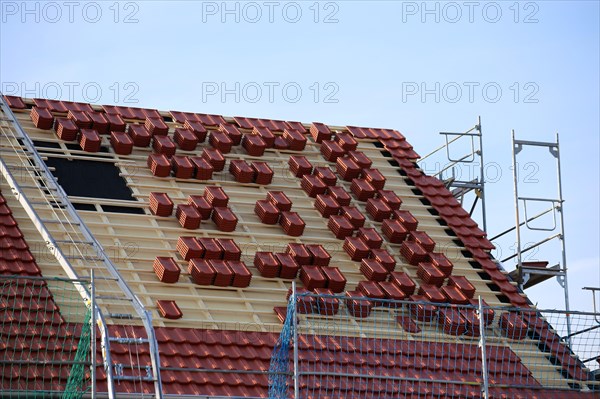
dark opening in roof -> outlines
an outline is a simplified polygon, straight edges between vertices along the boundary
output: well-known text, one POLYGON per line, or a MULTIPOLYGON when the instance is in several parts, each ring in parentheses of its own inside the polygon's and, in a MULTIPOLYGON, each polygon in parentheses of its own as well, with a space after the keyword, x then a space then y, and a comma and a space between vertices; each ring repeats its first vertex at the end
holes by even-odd
MULTIPOLYGON (((48 157, 46 164, 54 169, 53 173, 62 187, 69 196, 110 199, 132 201, 136 201, 125 181, 119 174, 119 168, 110 162, 106 162, 82 160, 70 160, 62 158, 48 157)), ((102 208, 106 211, 126 213, 143 213, 142 209, 134 207, 117 207, 113 206, 108 209, 102 208)))

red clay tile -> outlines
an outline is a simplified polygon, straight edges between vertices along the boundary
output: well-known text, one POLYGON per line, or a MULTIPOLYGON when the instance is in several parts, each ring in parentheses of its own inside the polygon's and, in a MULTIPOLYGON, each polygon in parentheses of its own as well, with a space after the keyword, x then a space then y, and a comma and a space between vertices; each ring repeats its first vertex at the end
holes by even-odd
POLYGON ((326 288, 327 280, 323 274, 319 266, 303 265, 300 270, 300 279, 305 287, 307 289, 312 291, 316 288, 326 288))
POLYGON ((245 134, 242 139, 241 143, 243 147, 249 155, 259 157, 263 155, 266 148, 267 148, 267 144, 265 142, 260 136, 256 135, 245 134))
POLYGON ((153 135, 152 145, 153 149, 158 153, 170 156, 174 155, 176 151, 176 145, 169 136, 153 135))
POLYGON ((428 262, 421 262, 418 264, 417 275, 424 283, 434 285, 438 287, 442 287, 445 277, 444 273, 434 265, 428 262))
POLYGON ((192 258, 203 258, 205 250, 203 246, 199 243, 195 237, 185 236, 181 236, 178 240, 176 248, 184 260, 188 261, 192 258))
POLYGON ((275 139, 273 146, 274 149, 287 150, 289 149, 289 144, 284 138, 280 136, 276 136, 275 139))
POLYGON ((185 156, 176 156, 176 155, 171 158, 171 166, 175 177, 182 179, 188 179, 193 177, 195 172, 195 167, 189 157, 185 156))
POLYGON ((339 308, 339 301, 337 298, 331 297, 334 293, 330 290, 325 288, 316 288, 314 292, 318 295, 315 308, 316 312, 320 314, 327 315, 334 315, 338 312, 339 308))
POLYGON ((505 312, 500 315, 500 318, 498 324, 502 331, 505 336, 511 339, 519 340, 524 339, 527 335, 528 330, 527 325, 522 319, 516 312, 505 312))
POLYGON ((397 316, 397 321, 405 331, 411 333, 416 334, 420 332, 421 332, 421 330, 419 326, 408 316, 397 316))
POLYGON ((412 295, 416 289, 416 285, 412 279, 406 273, 402 272, 391 272, 390 274, 389 281, 395 284, 402 291, 408 296, 412 295))
POLYGON ((414 217, 410 211, 404 210, 395 210, 392 214, 392 218, 400 221, 404 226, 407 230, 412 231, 416 230, 418 225, 418 221, 414 217))
POLYGON ((262 119, 257 118, 239 117, 234 117, 235 122, 242 128, 246 129, 250 129, 258 127, 265 127, 273 131, 278 131, 282 132, 282 131, 289 126, 286 122, 278 120, 262 119))
POLYGON ((213 147, 219 150, 223 153, 227 153, 231 152, 232 147, 233 143, 232 139, 226 134, 222 132, 218 131, 211 131, 209 135, 209 144, 213 147))
POLYGON ((285 279, 295 279, 298 273, 300 267, 292 255, 288 253, 274 253, 273 255, 276 259, 280 266, 279 277, 285 279))
POLYGON ((282 227, 285 233, 290 236, 300 236, 303 234, 306 224, 297 212, 287 211, 282 211, 280 216, 279 223, 282 227))
POLYGON ((229 198, 222 188, 218 186, 206 186, 204 190, 204 196, 209 203, 214 207, 227 207, 229 202, 229 198))
POLYGON ((447 301, 453 304, 468 304, 469 300, 459 288, 455 286, 445 286, 441 287, 441 291, 447 299, 447 301))
POLYGON ((193 205, 201 216, 201 220, 206 220, 210 219, 212 213, 213 207, 207 200, 204 196, 194 195, 190 195, 188 198, 188 204, 193 205))
POLYGON ((324 266, 322 267, 329 266, 331 259, 331 255, 324 249, 322 245, 318 244, 307 244, 305 247, 309 252, 311 256, 311 265, 324 266))
POLYGON ((439 317, 438 322, 446 334, 455 335, 459 336, 465 333, 467 329, 467 324, 466 320, 462 317, 457 309, 449 308, 440 308, 439 311, 439 317))
POLYGON ((56 118, 54 125, 54 129, 58 137, 62 140, 68 141, 72 141, 76 140, 78 131, 78 127, 75 122, 70 119, 66 118, 56 118))
POLYGON ((179 204, 176 209, 176 217, 183 228, 188 229, 195 229, 199 228, 201 219, 201 215, 193 205, 185 204, 179 204))
POLYGON ((328 189, 327 194, 331 195, 337 202, 340 206, 346 206, 350 205, 351 199, 350 195, 348 193, 343 187, 337 186, 329 186, 328 189))
POLYGON ((361 292, 368 298, 375 300, 373 303, 376 307, 382 303, 376 299, 385 299, 385 293, 381 289, 377 282, 373 281, 360 281, 357 286, 357 291, 361 292))
POLYGON ((400 251, 409 264, 416 265, 420 262, 426 261, 428 257, 427 252, 421 245, 416 242, 412 241, 404 241, 401 246, 400 251))
POLYGON ((211 217, 220 231, 229 232, 234 231, 236 228, 238 220, 234 213, 230 209, 226 207, 214 207, 213 212, 211 217))
POLYGON ((92 121, 85 111, 78 111, 70 110, 67 115, 67 118, 73 120, 78 127, 81 128, 88 128, 88 129, 92 127, 92 121))
POLYGON ((351 186, 351 191, 356 197, 360 201, 366 201, 370 198, 374 197, 376 191, 374 187, 370 183, 363 179, 353 179, 351 186))
POLYGON ((199 180, 208 180, 212 179, 214 168, 211 163, 207 160, 201 157, 190 157, 190 161, 194 164, 194 177, 199 180))
POLYGON ((386 203, 390 209, 394 210, 398 210, 402 203, 402 200, 398 197, 394 191, 390 190, 381 190, 381 189, 377 191, 376 198, 382 199, 386 203))
MULTIPOLYGON (((358 164, 361 169, 371 168, 372 162, 369 157, 364 154, 363 152, 359 151, 350 151, 349 150, 348 155, 352 160, 358 164)), ((378 188, 381 189, 382 187, 378 188)))
POLYGON ((425 284, 421 284, 419 289, 418 294, 421 295, 427 299, 427 301, 437 303, 442 303, 446 302, 446 297, 442 293, 439 288, 434 285, 425 284))
POLYGON ((357 142, 351 134, 345 133, 340 133, 336 135, 336 141, 345 152, 350 151, 355 151, 357 148, 358 144, 357 142))
POLYGON ((445 277, 449 277, 452 271, 453 265, 451 261, 442 253, 429 252, 428 257, 428 261, 435 265, 439 270, 441 270, 445 277))
POLYGON ((337 267, 325 267, 320 269, 327 281, 326 286, 329 290, 335 293, 340 293, 344 291, 346 284, 346 279, 342 273, 341 273, 337 267))
POLYGON ((360 270, 363 275, 369 280, 374 281, 385 281, 387 277, 388 272, 385 267, 375 259, 370 259, 364 258, 361 262, 360 270))
MULTIPOLYGON (((101 135, 108 134, 110 131, 110 123, 106 117, 104 113, 96 112, 88 112, 87 114, 92 123, 92 128, 97 131, 101 135)), ((112 130, 117 131, 117 128, 112 130)))
POLYGON ((210 259, 209 262, 210 266, 214 269, 216 273, 213 285, 223 287, 229 286, 233 283, 234 274, 226 261, 215 259, 210 259))
POLYGON ((204 148, 201 154, 201 157, 208 161, 213 168, 214 172, 219 172, 223 170, 225 166, 226 161, 221 151, 215 148, 204 148))
POLYGON ((307 140, 302 131, 299 131, 291 129, 285 129, 282 138, 287 142, 289 150, 296 151, 302 151, 305 149, 307 140))
POLYGON ((157 307, 161 316, 161 317, 169 319, 180 319, 183 315, 180 309, 174 300, 157 300, 157 307))
POLYGON ((359 261, 363 259, 368 257, 370 253, 370 248, 361 238, 355 237, 346 237, 344 241, 343 248, 353 261, 359 261))
POLYGON ((220 247, 221 247, 222 251, 222 259, 229 261, 239 261, 241 258, 241 250, 238 246, 233 239, 219 238, 215 240, 220 247))
POLYGON ((230 173, 234 176, 235 180, 240 183, 250 183, 254 181, 254 170, 246 161, 239 159, 235 160, 231 160, 229 168, 230 173))
POLYGON ((160 281, 166 283, 175 283, 178 281, 180 273, 180 269, 176 262, 172 258, 168 257, 156 257, 156 258, 153 264, 153 268, 160 281))
POLYGON ((314 198, 320 194, 324 194, 327 190, 327 186, 318 176, 306 174, 301 178, 301 186, 303 190, 307 193, 309 197, 314 198))
POLYGON ((204 250, 203 258, 208 260, 213 259, 222 259, 224 254, 224 250, 219 244, 216 239, 212 238, 204 237, 198 237, 197 240, 203 248, 204 250))
POLYGON ((392 210, 383 199, 371 198, 367 200, 366 211, 370 214, 374 221, 381 222, 387 219, 391 216, 392 210))
POLYGON ((353 316, 359 318, 365 318, 369 316, 371 311, 373 307, 373 303, 365 298, 363 294, 357 291, 347 291, 346 294, 347 297, 345 301, 348 312, 353 316))
POLYGON ((320 147, 320 151, 322 155, 327 161, 331 162, 335 162, 338 158, 343 156, 345 152, 343 148, 337 143, 333 141, 327 140, 323 140, 320 147))
POLYGON ((339 215, 330 215, 328 222, 328 227, 333 233, 337 239, 343 239, 347 237, 352 235, 355 228, 351 223, 345 216, 339 215))
POLYGON ((295 243, 289 243, 286 248, 286 253, 289 253, 295 260, 299 265, 307 265, 311 264, 312 260, 312 255, 307 249, 305 244, 295 243))
POLYGON ((104 114, 105 119, 108 121, 109 125, 109 131, 112 132, 125 132, 126 127, 126 123, 124 121, 119 115, 115 114, 104 114))
POLYGON ((412 242, 416 242, 422 246, 427 252, 432 252, 435 247, 435 241, 424 231, 411 231, 408 236, 407 240, 412 242))
POLYGON ((337 215, 340 210, 340 206, 331 195, 318 194, 314 203, 315 207, 323 217, 327 218, 332 215, 337 215))
POLYGON ((25 109, 26 105, 23 101, 21 97, 17 96, 7 95, 3 96, 6 102, 11 109, 25 109))
POLYGON ((466 277, 462 276, 451 275, 448 279, 448 285, 455 286, 461 290, 469 299, 473 298, 475 292, 475 288, 469 281, 466 277))
POLYGON ((170 176, 171 168, 171 164, 169 158, 164 154, 159 154, 153 153, 148 156, 147 161, 147 165, 150 169, 153 175, 159 177, 166 177, 170 176))
POLYGON ((194 151, 196 148, 199 141, 198 137, 194 133, 193 131, 183 128, 176 128, 173 137, 175 142, 181 150, 188 151, 194 151))
POLYGON ((405 239, 408 234, 408 232, 402 224, 397 220, 384 219, 382 226, 382 232, 385 237, 392 243, 402 243, 405 239))
POLYGON ((186 129, 190 131, 195 135, 198 140, 199 144, 205 141, 208 132, 202 123, 198 121, 186 120, 185 121, 183 125, 184 129, 186 129))
POLYGON ((90 129, 82 129, 79 138, 79 142, 80 146, 84 151, 89 152, 99 152, 101 144, 101 139, 96 130, 90 129))
POLYGON ((252 278, 252 274, 247 267, 243 261, 237 260, 228 260, 227 265, 233 273, 233 279, 231 285, 238 288, 245 288, 249 286, 252 278))
POLYGON ((264 142, 267 148, 272 148, 274 145, 276 136, 275 136, 269 128, 262 126, 256 126, 258 127, 253 127, 252 134, 253 135, 260 137, 264 142))
MULTIPOLYGON (((378 284, 380 288, 384 293, 386 298, 392 300, 397 301, 401 301, 406 299, 407 295, 395 284, 391 282, 387 281, 379 281, 378 284)), ((389 304, 390 307, 397 307, 401 304, 390 303, 389 304)))
POLYGON ((255 205, 254 212, 258 216, 262 223, 267 224, 273 225, 278 223, 280 214, 281 211, 277 208, 274 204, 267 200, 257 200, 255 205))
POLYGON ((310 128, 310 132, 313 138, 316 143, 320 143, 324 140, 330 140, 332 133, 328 126, 322 123, 318 122, 313 122, 310 128))
POLYGON ((272 252, 262 252, 260 251, 255 253, 254 261, 254 265, 259 271, 262 277, 269 278, 274 278, 279 276, 280 272, 281 265, 275 257, 272 252))
POLYGON ((306 157, 302 156, 290 156, 288 163, 290 170, 295 177, 301 177, 307 174, 310 175, 312 172, 313 167, 306 157))
POLYGON ((188 272, 191 276, 192 281, 196 284, 201 285, 212 285, 216 276, 216 272, 213 267, 209 264, 208 260, 202 259, 194 258, 189 260, 188 267, 188 272))
POLYGON ((283 191, 269 191, 267 194, 267 200, 274 204, 280 211, 290 211, 292 207, 292 202, 283 191))
POLYGON ((360 177, 361 170, 360 166, 352 159, 348 157, 339 157, 336 161, 336 171, 339 176, 345 181, 351 181, 356 178, 360 177))
POLYGON ((128 155, 132 153, 134 143, 127 133, 121 132, 112 131, 110 141, 112 147, 115 152, 120 155, 128 155))
POLYGON ((148 117, 157 118, 162 118, 158 111, 153 109, 148 109, 132 107, 117 106, 103 105, 102 107, 107 114, 117 114, 121 116, 126 119, 131 119, 144 120, 148 117))
POLYGON ((382 190, 385 184, 386 179, 385 178, 378 169, 372 168, 366 168, 361 170, 361 177, 371 184, 376 190, 382 190))
POLYGON ((355 229, 361 228, 364 225, 366 218, 358 208, 354 206, 342 206, 341 209, 340 215, 345 216, 355 229))
POLYGON ((205 114, 194 113, 175 111, 169 111, 174 120, 179 123, 183 123, 189 121, 197 122, 205 126, 218 126, 222 123, 227 123, 221 115, 205 114))
POLYGON ((371 251, 371 258, 376 260, 389 272, 394 271, 396 265, 396 261, 392 255, 388 251, 384 249, 380 249, 372 248, 371 251))
POLYGON ((149 132, 152 136, 159 135, 168 135, 168 127, 162 118, 150 117, 147 116, 144 125, 149 132))
POLYGON ((430 321, 434 319, 437 313, 438 309, 436 306, 430 304, 428 299, 423 296, 417 295, 411 295, 409 299, 416 303, 409 306, 411 313, 417 320, 422 321, 430 321))
POLYGON ((362 239, 365 243, 370 249, 379 249, 383 243, 383 238, 380 236, 375 228, 370 228, 360 227, 358 231, 357 237, 362 239))
POLYGON ((254 183, 261 185, 266 185, 271 184, 274 174, 273 170, 269 166, 267 162, 255 161, 251 163, 251 167, 254 172, 254 183))

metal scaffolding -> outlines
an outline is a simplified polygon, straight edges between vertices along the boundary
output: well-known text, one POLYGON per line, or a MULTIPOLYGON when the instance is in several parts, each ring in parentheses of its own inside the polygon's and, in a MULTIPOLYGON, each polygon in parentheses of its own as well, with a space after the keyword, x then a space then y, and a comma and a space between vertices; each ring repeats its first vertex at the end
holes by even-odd
POLYGON ((469 214, 472 216, 479 200, 481 203, 482 225, 483 230, 487 231, 486 211, 485 200, 485 184, 482 128, 480 115, 476 124, 464 132, 440 132, 445 138, 445 143, 428 154, 421 158, 419 162, 422 162, 439 151, 445 149, 447 158, 450 163, 433 175, 441 179, 456 198, 463 204, 467 194, 473 191, 475 196, 469 210, 469 214), (468 180, 462 180, 456 177, 455 170, 455 166, 463 164, 473 164, 477 165, 476 160, 478 156, 479 160, 479 176, 468 180), (451 155, 450 150, 450 144, 456 142, 462 138, 470 138, 470 152, 463 156, 456 158, 451 155), (444 178, 444 172, 451 170, 451 176, 444 178))
MULTIPOLYGON (((563 288, 564 295, 565 309, 568 313, 570 309, 567 276, 567 263, 564 224, 564 219, 561 172, 559 141, 558 133, 556 137, 556 142, 545 142, 522 140, 517 140, 513 129, 512 134, 512 162, 514 193, 515 217, 516 221, 515 226, 490 239, 494 240, 514 231, 516 232, 516 253, 503 259, 502 263, 517 257, 517 267, 509 274, 518 284, 521 291, 556 276, 559 285, 563 288), (557 194, 556 198, 520 196, 519 191, 519 185, 517 155, 527 146, 548 148, 549 153, 553 156, 556 162, 557 186, 557 194), (524 261, 523 255, 528 252, 557 239, 560 243, 561 259, 555 264, 548 267, 548 262, 536 262, 524 261), (531 244, 524 248, 523 234, 528 231, 539 231, 553 233, 547 237, 531 244), (549 204, 549 208, 533 216, 528 214, 528 204, 536 203, 549 204), (536 226, 532 224, 533 221, 552 212, 553 221, 551 226, 536 226), (523 207, 523 214, 521 214, 521 203, 523 207)), ((567 335, 571 336, 570 328, 567 335)))

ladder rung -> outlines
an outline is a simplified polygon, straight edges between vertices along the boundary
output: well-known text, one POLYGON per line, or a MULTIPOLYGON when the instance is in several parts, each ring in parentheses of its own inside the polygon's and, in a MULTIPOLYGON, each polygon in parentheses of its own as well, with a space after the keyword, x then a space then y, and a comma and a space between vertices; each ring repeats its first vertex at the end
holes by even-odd
POLYGON ((104 296, 100 295, 95 297, 96 299, 105 300, 109 300, 128 301, 132 301, 132 299, 130 298, 125 297, 121 296, 114 296, 106 295, 104 296))
POLYGON ((67 205, 57 202, 53 203, 46 201, 30 201, 30 204, 33 205, 48 205, 54 207, 66 207, 67 205))
POLYGON ((76 226, 80 225, 79 224, 79 222, 67 222, 63 220, 47 219, 40 219, 41 222, 45 224, 46 223, 68 224, 76 226))
POLYGON ((92 257, 89 257, 77 255, 68 255, 70 256, 65 256, 66 259, 82 260, 87 261, 96 261, 101 262, 105 260, 101 258, 92 257))
POLYGON ((132 319, 135 317, 131 314, 119 313, 108 313, 107 316, 108 318, 119 319, 132 319))
POLYGON ((109 337, 109 341, 111 342, 115 342, 123 344, 142 344, 149 343, 149 340, 145 338, 127 337, 109 337))
POLYGON ((132 376, 113 376, 113 379, 117 381, 120 380, 126 380, 133 381, 131 380, 138 381, 146 381, 146 382, 150 381, 154 381, 156 380, 152 377, 132 376))
POLYGON ((46 190, 57 191, 57 189, 53 187, 43 187, 32 185, 19 185, 20 188, 25 189, 33 189, 46 190))
POLYGON ((91 241, 73 240, 55 240, 56 243, 62 243, 75 244, 79 244, 94 245, 95 243, 91 241))

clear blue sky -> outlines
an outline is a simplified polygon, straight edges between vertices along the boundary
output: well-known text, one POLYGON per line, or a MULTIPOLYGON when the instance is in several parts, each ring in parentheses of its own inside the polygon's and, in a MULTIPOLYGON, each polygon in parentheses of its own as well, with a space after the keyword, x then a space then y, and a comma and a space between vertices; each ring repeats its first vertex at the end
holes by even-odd
MULTIPOLYGON (((481 114, 485 138, 484 146, 488 179, 488 229, 491 236, 514 224, 510 137, 512 127, 522 139, 552 141, 558 131, 561 139, 570 289, 572 309, 592 309, 591 295, 580 287, 600 285, 599 246, 599 1, 472 2, 395 2, 391 1, 283 2, 165 2, 161 1, 56 3, 0 1, 0 80, 4 93, 158 108, 363 126, 390 127, 400 130, 423 156, 442 142, 439 131, 462 131, 472 126, 481 114)), ((546 151, 523 152, 522 176, 525 196, 553 196, 553 160, 546 151)), ((552 280, 528 292, 533 301, 546 308, 563 308, 560 286, 552 280)), ((512 252, 513 235, 497 244, 503 256, 512 252)), ((532 255, 536 259, 558 260, 557 253, 549 250, 532 255)), ((433 159, 422 166, 432 173, 438 168, 433 159)), ((458 157, 464 148, 456 147, 458 157)))

